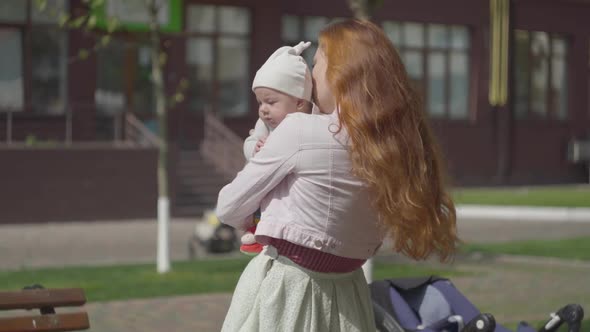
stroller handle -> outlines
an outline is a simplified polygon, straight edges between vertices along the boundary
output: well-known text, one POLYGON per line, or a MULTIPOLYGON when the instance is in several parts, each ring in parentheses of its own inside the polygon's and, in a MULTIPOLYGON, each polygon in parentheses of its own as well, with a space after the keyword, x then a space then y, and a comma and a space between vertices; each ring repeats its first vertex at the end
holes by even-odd
POLYGON ((568 332, 579 332, 581 327, 581 323, 583 319, 584 315, 584 311, 582 307, 578 304, 568 304, 560 309, 554 314, 552 314, 552 318, 538 331, 541 332, 554 332, 558 330, 561 325, 565 322, 568 324, 568 332))

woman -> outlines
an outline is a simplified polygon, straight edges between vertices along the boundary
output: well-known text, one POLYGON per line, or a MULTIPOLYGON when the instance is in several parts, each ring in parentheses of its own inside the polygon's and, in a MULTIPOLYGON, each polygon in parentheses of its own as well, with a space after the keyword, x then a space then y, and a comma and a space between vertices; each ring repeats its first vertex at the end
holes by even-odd
POLYGON ((419 260, 436 253, 443 261, 452 257, 457 243, 454 206, 444 187, 441 161, 419 99, 414 92, 397 52, 380 28, 369 22, 349 20, 328 26, 319 35, 319 48, 314 57, 314 100, 322 115, 293 114, 289 116, 278 126, 260 151, 219 195, 217 214, 221 221, 243 230, 252 225, 249 216, 261 205, 263 213, 256 232, 257 240, 266 245, 265 250, 251 261, 244 271, 237 286, 223 327, 223 331, 375 331, 372 309, 367 285, 360 266, 374 255, 386 236, 392 239, 395 250, 419 260))

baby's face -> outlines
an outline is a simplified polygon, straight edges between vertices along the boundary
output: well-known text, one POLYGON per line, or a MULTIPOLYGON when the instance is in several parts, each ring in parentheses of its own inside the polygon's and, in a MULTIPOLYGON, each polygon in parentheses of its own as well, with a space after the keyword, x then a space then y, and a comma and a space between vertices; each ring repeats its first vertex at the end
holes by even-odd
POLYGON ((263 87, 259 87, 254 90, 259 107, 258 106, 259 117, 269 126, 274 129, 282 122, 287 115, 298 111, 298 99, 294 97, 272 89, 263 87))

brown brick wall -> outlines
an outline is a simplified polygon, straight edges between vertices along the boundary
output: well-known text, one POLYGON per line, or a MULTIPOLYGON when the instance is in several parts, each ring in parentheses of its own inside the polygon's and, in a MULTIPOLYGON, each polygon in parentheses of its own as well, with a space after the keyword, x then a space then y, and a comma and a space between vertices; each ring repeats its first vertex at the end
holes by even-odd
POLYGON ((0 152, 0 174, 2 210, 0 214, 0 224, 7 223, 100 220, 132 218, 155 218, 157 194, 156 166, 157 154, 156 150, 143 150, 100 148, 78 149, 28 149, 2 148, 0 152))

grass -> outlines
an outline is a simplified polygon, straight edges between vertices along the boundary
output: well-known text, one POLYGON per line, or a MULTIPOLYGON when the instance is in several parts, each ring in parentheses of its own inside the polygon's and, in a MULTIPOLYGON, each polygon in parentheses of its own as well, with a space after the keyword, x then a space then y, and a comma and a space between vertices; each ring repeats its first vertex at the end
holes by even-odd
MULTIPOLYGON (((590 331, 590 319, 586 319, 582 321, 582 325, 581 326, 580 331, 584 332, 585 331, 590 331)), ((517 325, 518 327, 518 322, 504 324, 501 322, 499 322, 501 325, 511 330, 512 331, 516 331, 517 325)), ((537 322, 528 322, 532 327, 537 328, 541 326, 547 322, 545 321, 539 321, 537 322)), ((568 332, 567 325, 566 323, 563 323, 559 329, 558 328, 557 332, 568 332)))
MULTIPOLYGON (((35 269, 28 269, 17 271, 0 271, 0 290, 18 290, 27 285, 40 284, 47 288, 62 288, 79 287, 84 289, 89 302, 181 295, 224 292, 232 292, 242 271, 248 263, 249 258, 238 258, 236 259, 223 259, 175 262, 170 273, 163 275, 156 273, 156 267, 152 264, 147 264, 89 267, 74 267, 35 269)), ((431 269, 419 266, 392 264, 377 262, 375 266, 374 275, 375 279, 433 274, 445 276, 451 276, 454 272, 448 269, 444 270, 431 269)))
POLYGON ((73 267, 38 269, 27 269, 18 271, 0 272, 0 288, 4 290, 16 290, 28 285, 38 283, 47 288, 62 288, 79 287, 85 290, 88 301, 102 301, 177 295, 220 292, 231 291, 239 278, 239 273, 247 265, 248 259, 225 259, 194 262, 175 262, 172 266, 172 272, 163 275, 157 274, 155 265, 147 264, 89 267, 73 267))
POLYGON ((392 278, 415 277, 429 275, 435 275, 448 278, 469 274, 468 272, 463 272, 451 269, 450 268, 446 269, 441 268, 439 269, 429 268, 425 266, 413 265, 390 264, 377 261, 374 266, 373 276, 373 280, 388 279, 392 278))
POLYGON ((494 189, 459 189, 454 191, 453 196, 456 204, 498 205, 519 206, 540 206, 563 207, 590 207, 590 186, 566 186, 562 187, 541 187, 537 188, 527 187, 506 188, 494 189))
POLYGON ((460 249, 464 252, 468 253, 479 252, 491 254, 505 254, 531 256, 551 257, 569 259, 590 260, 590 237, 577 237, 573 238, 556 240, 532 240, 511 242, 484 244, 466 244, 460 249))

